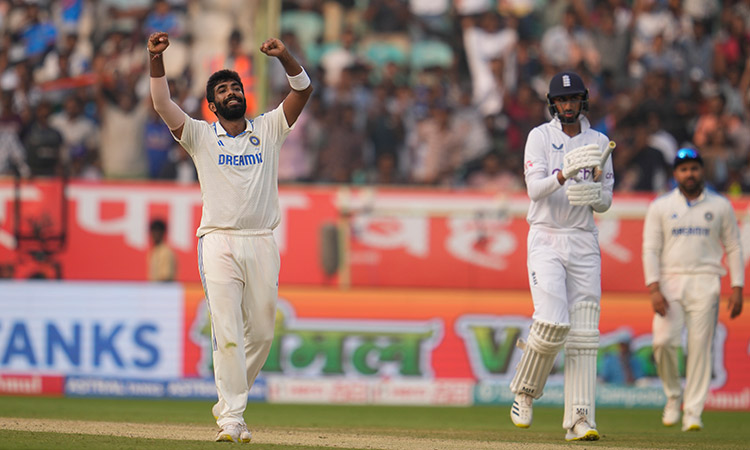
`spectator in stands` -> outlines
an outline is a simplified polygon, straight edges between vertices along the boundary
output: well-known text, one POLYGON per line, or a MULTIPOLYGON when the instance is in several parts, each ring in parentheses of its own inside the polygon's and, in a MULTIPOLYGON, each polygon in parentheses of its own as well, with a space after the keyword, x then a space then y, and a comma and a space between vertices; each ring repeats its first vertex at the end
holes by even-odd
POLYGON ((713 60, 714 44, 709 31, 709 24, 702 20, 694 20, 689 34, 681 36, 678 42, 678 48, 685 63, 685 72, 688 76, 696 78, 701 80, 706 79, 711 79, 713 75, 713 60))
POLYGON ((31 171, 25 161, 25 150, 20 142, 16 133, 11 126, 6 126, 0 122, 0 175, 13 175, 17 174, 24 177, 30 177, 31 171))
POLYGON ((467 17, 462 19, 464 47, 468 66, 471 77, 474 104, 485 117, 494 116, 501 113, 503 108, 503 100, 506 88, 512 90, 515 86, 515 49, 518 39, 517 31, 511 27, 503 28, 498 15, 493 12, 486 12, 477 20, 467 17), (503 73, 499 74, 493 73, 492 61, 500 65, 503 73), (497 75, 501 75, 502 84, 498 83, 497 75))
POLYGON ((620 191, 663 192, 668 188, 669 167, 659 150, 655 149, 649 145, 649 133, 645 120, 635 120, 631 127, 630 134, 631 138, 626 140, 624 148, 620 144, 614 154, 615 180, 623 180, 616 183, 615 189, 620 191))
MULTIPOLYGON (((257 107, 257 101, 255 95, 255 79, 253 61, 252 56, 243 49, 243 33, 238 29, 233 29, 229 36, 226 52, 220 53, 208 61, 208 72, 213 73, 222 69, 227 69, 235 71, 239 74, 246 91, 247 115, 252 117, 256 115, 257 107)), ((203 119, 211 122, 215 120, 215 114, 209 110, 208 103, 204 98, 202 102, 202 111, 203 119)))
POLYGON ((320 57, 320 66, 323 71, 325 85, 334 88, 338 86, 341 81, 342 73, 345 68, 353 66, 360 61, 357 51, 357 38, 352 28, 346 28, 341 34, 340 43, 327 51, 320 57))
POLYGON ((36 106, 33 123, 25 130, 23 141, 26 152, 26 159, 31 171, 31 176, 57 176, 62 174, 63 166, 62 152, 64 143, 62 135, 50 125, 49 120, 52 111, 49 102, 43 101, 36 106))
POLYGON ((34 72, 34 78, 37 83, 43 83, 53 81, 62 78, 77 77, 83 74, 89 70, 91 62, 90 57, 79 43, 77 34, 68 32, 63 34, 62 41, 59 45, 51 49, 46 55, 42 63, 34 72))
MULTIPOLYGON (((328 117, 340 115, 340 103, 352 104, 354 133, 365 142, 357 152, 358 168, 342 177, 349 180, 397 179, 420 184, 411 174, 415 146, 410 140, 436 100, 450 109, 446 122, 457 123, 480 111, 490 136, 489 149, 500 153, 503 161, 521 151, 528 121, 540 123, 540 109, 527 109, 527 98, 545 94, 551 77, 559 69, 549 63, 565 51, 582 62, 579 66, 592 95, 591 123, 609 135, 626 137, 632 130, 626 118, 660 118, 660 130, 650 127, 651 145, 666 154, 675 146, 668 134, 681 145, 689 141, 719 139, 712 130, 723 127, 730 157, 726 161, 726 175, 707 174, 735 190, 750 188, 750 169, 745 162, 750 152, 750 67, 748 63, 750 12, 747 1, 720 2, 716 0, 547 0, 539 3, 526 0, 373 0, 364 2, 352 0, 291 0, 282 2, 282 12, 306 13, 314 28, 299 30, 287 24, 282 39, 314 78, 341 74, 337 82, 322 83, 311 102, 320 109, 298 123, 299 151, 283 162, 287 180, 316 182, 330 179, 330 173, 318 179, 316 168, 329 166, 330 149, 319 151, 330 143, 328 117), (422 66, 428 52, 413 53, 426 39, 447 41, 453 61, 436 69, 422 66), (718 120, 706 99, 720 93, 724 98, 723 112, 718 120), (462 92, 472 92, 471 108, 460 102, 462 92), (398 177, 377 174, 382 163, 386 175, 394 162, 398 177), (315 37, 298 42, 296 35, 315 37), (548 50, 562 43, 561 52, 548 50)), ((35 107, 44 100, 55 110, 62 110, 72 84, 85 105, 93 104, 95 89, 86 89, 96 73, 113 94, 119 90, 142 95, 133 74, 141 74, 146 61, 141 42, 143 30, 159 22, 161 27, 183 26, 181 38, 171 31, 173 57, 168 60, 174 97, 187 110, 199 115, 203 85, 192 80, 207 78, 211 63, 245 71, 250 87, 259 75, 253 63, 255 2, 193 2, 186 0, 86 0, 24 2, 0 0, 0 90, 8 93, 18 132, 31 126, 35 107), (66 75, 74 81, 59 82, 66 75)), ((104 145, 101 153, 70 161, 75 175, 97 178, 100 165, 111 175, 111 146, 104 145)), ((467 150, 444 183, 466 182, 466 170, 480 165, 476 158, 467 166, 466 155, 478 151, 476 130, 457 137, 457 146, 467 150)), ((194 182, 194 168, 179 150, 170 157, 159 176, 194 182)), ((82 114, 99 121, 98 130, 114 140, 118 127, 89 105, 82 114)), ((272 76, 271 96, 287 88, 284 75, 272 76)), ((637 178, 645 169, 634 167, 629 176, 618 177, 618 183, 637 178)), ((146 140, 134 145, 128 152, 144 153, 146 140)), ((145 166, 134 173, 145 174, 145 166)))
POLYGON ((327 112, 325 122, 325 133, 318 157, 315 173, 316 180, 324 182, 339 183, 351 183, 359 175, 363 174, 363 151, 365 140, 364 134, 355 124, 354 108, 349 104, 337 104, 327 112))
POLYGON ((629 37, 625 30, 618 30, 616 26, 614 12, 604 6, 601 10, 601 15, 598 23, 592 33, 593 44, 600 59, 599 64, 599 68, 603 74, 608 74, 613 77, 614 83, 617 89, 624 89, 627 79, 627 60, 629 49, 629 37))
POLYGON ((448 105, 436 103, 432 105, 429 110, 428 116, 418 123, 415 129, 409 130, 407 136, 410 159, 410 180, 419 184, 450 186, 455 183, 455 171, 461 166, 461 149, 462 133, 452 126, 451 119, 451 110, 448 105))
POLYGON ((523 189, 524 187, 513 170, 517 165, 512 163, 518 162, 511 158, 502 156, 498 153, 493 151, 488 153, 482 158, 480 169, 471 173, 468 178, 466 183, 468 187, 481 189, 490 192, 499 193, 514 192, 523 189))
POLYGON ((24 45, 24 56, 28 59, 35 65, 39 63, 45 54, 55 43, 58 31, 52 22, 48 19, 48 10, 42 11, 41 7, 38 2, 25 2, 26 12, 26 18, 24 27, 20 31, 20 36, 24 45))
POLYGON ((594 44, 591 33, 580 23, 575 9, 571 7, 564 13, 562 23, 546 30, 542 37, 541 45, 543 57, 548 63, 557 67, 578 67, 582 62, 588 70, 598 71, 600 66, 599 55, 594 44))
POLYGON ((114 79, 108 87, 100 84, 97 88, 97 108, 101 125, 101 139, 100 154, 102 170, 106 178, 127 178, 134 179, 146 177, 146 158, 144 154, 144 133, 150 107, 148 100, 140 99, 136 97, 134 86, 123 79, 114 79))
POLYGON ((158 282, 169 282, 175 280, 177 271, 177 261, 175 253, 166 241, 167 231, 166 222, 161 219, 155 219, 150 222, 149 231, 152 246, 148 252, 148 280, 158 282))
MULTIPOLYGON (((63 136, 63 145, 61 157, 68 164, 77 159, 87 159, 90 153, 97 152, 99 145, 99 128, 95 122, 87 117, 83 113, 83 102, 77 94, 71 94, 64 100, 63 111, 51 116, 50 121, 50 125, 58 131, 63 136)), ((73 177, 80 175, 71 171, 70 175, 73 177)))
POLYGON ((148 115, 144 127, 144 141, 143 145, 147 161, 147 174, 150 179, 155 179, 164 177, 166 173, 169 160, 170 153, 175 146, 174 140, 169 129, 152 107, 148 109, 148 115))
POLYGON ((168 0, 154 0, 152 10, 146 15, 143 27, 143 34, 148 35, 154 32, 161 31, 168 32, 173 39, 182 37, 183 31, 183 26, 180 15, 176 11, 172 10, 168 0))
POLYGON ((452 26, 451 19, 449 15, 451 4, 450 0, 408 0, 410 14, 413 19, 410 26, 410 30, 414 39, 424 39, 436 37, 446 39, 451 39, 452 26))

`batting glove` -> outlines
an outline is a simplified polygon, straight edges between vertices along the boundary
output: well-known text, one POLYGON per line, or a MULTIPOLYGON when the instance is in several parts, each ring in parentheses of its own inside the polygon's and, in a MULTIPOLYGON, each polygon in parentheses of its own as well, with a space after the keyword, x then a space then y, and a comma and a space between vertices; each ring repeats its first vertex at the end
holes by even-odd
POLYGON ((598 144, 591 144, 579 147, 564 155, 563 175, 567 180, 577 175, 580 170, 587 168, 591 168, 600 166, 602 157, 602 153, 598 144))
POLYGON ((592 183, 583 183, 573 184, 567 187, 566 193, 571 205, 578 206, 592 205, 600 202, 602 197, 602 184, 598 182, 592 183))

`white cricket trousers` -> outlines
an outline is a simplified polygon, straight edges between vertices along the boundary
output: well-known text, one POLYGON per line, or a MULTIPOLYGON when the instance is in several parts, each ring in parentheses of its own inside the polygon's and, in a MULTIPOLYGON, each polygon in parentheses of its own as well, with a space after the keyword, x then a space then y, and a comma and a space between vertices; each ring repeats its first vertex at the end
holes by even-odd
POLYGON ((199 268, 211 319, 214 372, 219 401, 220 412, 217 423, 220 427, 230 423, 244 423, 243 415, 247 404, 248 393, 267 357, 273 340, 280 265, 280 255, 271 230, 256 231, 215 231, 200 237, 198 247, 199 268))
POLYGON ((562 324, 570 324, 570 308, 575 303, 585 301, 599 304, 601 296, 601 257, 597 235, 593 232, 550 229, 534 226, 529 231, 527 242, 527 264, 530 288, 534 305, 533 319, 562 324))
POLYGON ((678 350, 680 346, 683 329, 687 326, 687 346, 686 379, 683 406, 685 415, 701 417, 711 380, 713 339, 718 316, 718 310, 720 294, 720 278, 714 274, 686 274, 684 275, 664 275, 660 281, 660 288, 669 305, 665 317, 655 313, 652 326, 654 357, 658 373, 667 397, 679 397, 682 392, 678 368, 678 350))

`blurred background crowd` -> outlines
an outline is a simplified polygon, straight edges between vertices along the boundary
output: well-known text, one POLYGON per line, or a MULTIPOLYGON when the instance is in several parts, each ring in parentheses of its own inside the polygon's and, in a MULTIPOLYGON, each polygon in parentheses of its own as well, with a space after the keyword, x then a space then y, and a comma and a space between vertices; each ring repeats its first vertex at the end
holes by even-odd
MULTIPOLYGON (((268 0, 279 8, 280 37, 310 73, 317 90, 280 154, 280 182, 424 185, 509 191, 524 189, 522 161, 526 135, 532 128, 549 119, 545 97, 550 77, 564 68, 580 72, 589 87, 592 125, 619 143, 613 156, 617 191, 663 191, 671 186, 671 162, 678 147, 695 145, 703 154, 710 186, 733 195, 750 190, 750 0, 268 0)), ((250 116, 277 105, 289 88, 280 63, 270 62, 267 77, 261 73, 257 13, 261 0, 0 0, 0 172, 37 176, 67 174, 76 179, 169 179, 192 184, 196 179, 194 167, 150 106, 145 38, 154 30, 168 31, 171 43, 165 57, 172 96, 188 114, 214 121, 205 104, 205 83, 211 72, 227 66, 243 76, 250 116)))

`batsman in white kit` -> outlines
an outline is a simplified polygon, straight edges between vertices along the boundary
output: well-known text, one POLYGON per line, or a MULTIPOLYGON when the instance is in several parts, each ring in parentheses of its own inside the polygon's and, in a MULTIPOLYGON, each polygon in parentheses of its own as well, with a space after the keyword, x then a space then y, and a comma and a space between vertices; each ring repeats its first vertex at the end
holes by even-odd
POLYGON ((272 232, 280 220, 277 177, 280 148, 303 109, 312 92, 310 78, 280 40, 273 38, 264 42, 259 49, 266 55, 276 57, 285 69, 292 90, 277 108, 250 120, 245 117, 246 105, 244 88, 238 73, 221 69, 210 76, 205 89, 209 107, 217 116, 217 122, 211 123, 191 118, 171 99, 162 58, 169 41, 166 33, 156 32, 149 37, 147 45, 150 57, 150 84, 154 107, 171 131, 174 137, 194 160, 203 199, 202 219, 198 230, 198 265, 211 318, 214 371, 218 400, 212 410, 220 428, 216 441, 250 442, 251 437, 244 420, 248 393, 268 355, 273 338, 280 265, 280 256, 272 232))
POLYGON ((513 424, 526 429, 533 423, 533 400, 540 398, 557 354, 564 348, 564 410, 563 427, 568 441, 599 440, 595 417, 596 360, 599 344, 598 330, 601 290, 601 258, 593 212, 605 212, 611 207, 614 178, 610 155, 615 145, 605 135, 592 129, 584 114, 588 109, 589 94, 580 76, 572 72, 561 72, 551 78, 547 100, 552 120, 533 129, 529 134, 525 148, 525 179, 530 202, 527 218, 530 227, 527 242, 527 264, 530 288, 534 307, 533 320, 527 341, 517 343, 523 352, 509 388, 516 395, 510 413, 513 424))
POLYGON ((730 202, 718 193, 704 188, 704 172, 702 156, 693 148, 683 148, 677 151, 673 166, 673 175, 678 187, 650 203, 644 224, 642 257, 646 284, 649 290, 654 314, 652 327, 654 358, 667 400, 662 419, 664 426, 673 426, 680 421, 681 406, 684 410, 682 421, 682 431, 697 431, 703 428, 701 417, 711 381, 714 332, 716 327, 720 296, 720 279, 726 272, 722 265, 722 258, 726 252, 732 291, 727 304, 732 320, 741 314, 743 302, 744 266, 740 236, 736 217, 730 202), (687 355, 684 397, 678 367, 678 348, 682 345, 683 328, 687 328, 687 355))

